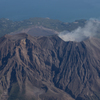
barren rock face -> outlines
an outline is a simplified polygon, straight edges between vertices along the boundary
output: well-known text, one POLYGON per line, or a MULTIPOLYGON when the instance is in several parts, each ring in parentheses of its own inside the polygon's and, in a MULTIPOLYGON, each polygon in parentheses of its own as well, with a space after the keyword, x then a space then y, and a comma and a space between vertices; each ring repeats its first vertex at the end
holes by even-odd
POLYGON ((62 40, 57 36, 33 37, 27 34, 23 33, 19 34, 13 35, 5 35, 4 37, 0 38, 0 96, 1 100, 99 100, 100 98, 100 66, 100 40, 95 38, 88 39, 82 42, 65 42, 62 40))

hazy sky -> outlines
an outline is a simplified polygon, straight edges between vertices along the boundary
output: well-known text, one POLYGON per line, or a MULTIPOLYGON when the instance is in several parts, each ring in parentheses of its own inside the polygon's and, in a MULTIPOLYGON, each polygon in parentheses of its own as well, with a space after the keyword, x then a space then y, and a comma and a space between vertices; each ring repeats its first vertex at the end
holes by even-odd
POLYGON ((98 18, 100 17, 99 12, 100 14, 100 0, 0 0, 0 18, 4 17, 7 18, 15 20, 19 20, 26 19, 32 17, 49 17, 53 19, 58 19, 62 21, 72 21, 76 19, 82 19, 86 18, 84 19, 94 18, 98 18))

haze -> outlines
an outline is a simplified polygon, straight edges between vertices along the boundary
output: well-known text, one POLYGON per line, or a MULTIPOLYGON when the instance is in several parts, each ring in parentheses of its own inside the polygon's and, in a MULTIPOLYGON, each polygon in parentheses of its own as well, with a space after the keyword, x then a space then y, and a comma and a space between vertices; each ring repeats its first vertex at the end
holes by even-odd
POLYGON ((62 21, 67 22, 73 21, 77 19, 84 19, 95 18, 99 18, 100 16, 99 17, 100 5, 99 7, 100 1, 98 0, 87 0, 89 1, 85 0, 0 0, 0 18, 5 17, 3 18, 8 18, 15 21, 18 20, 22 20, 34 17, 44 17, 44 18, 48 17, 52 19, 57 19, 62 21))

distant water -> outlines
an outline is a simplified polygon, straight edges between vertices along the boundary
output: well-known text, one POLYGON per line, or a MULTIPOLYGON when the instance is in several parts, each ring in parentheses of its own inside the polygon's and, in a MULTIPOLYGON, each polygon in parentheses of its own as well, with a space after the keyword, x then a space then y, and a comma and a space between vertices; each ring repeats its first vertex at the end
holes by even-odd
POLYGON ((0 18, 6 18, 16 21, 22 20, 34 17, 41 17, 45 18, 48 17, 52 19, 56 19, 60 20, 64 22, 69 22, 74 21, 78 19, 82 19, 97 18, 99 19, 100 17, 100 0, 0 0, 0 18))

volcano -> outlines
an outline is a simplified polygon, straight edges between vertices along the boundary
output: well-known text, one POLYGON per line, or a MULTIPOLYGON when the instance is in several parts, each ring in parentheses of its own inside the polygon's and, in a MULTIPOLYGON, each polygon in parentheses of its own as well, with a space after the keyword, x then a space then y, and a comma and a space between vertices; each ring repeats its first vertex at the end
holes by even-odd
POLYGON ((10 35, 6 35, 0 38, 0 100, 100 100, 100 39, 96 38, 90 38, 85 40, 81 42, 68 41, 66 42, 64 41, 56 35, 50 36, 44 36, 34 37, 28 34, 24 33, 19 33, 21 34, 10 35))

